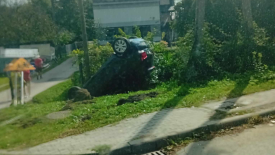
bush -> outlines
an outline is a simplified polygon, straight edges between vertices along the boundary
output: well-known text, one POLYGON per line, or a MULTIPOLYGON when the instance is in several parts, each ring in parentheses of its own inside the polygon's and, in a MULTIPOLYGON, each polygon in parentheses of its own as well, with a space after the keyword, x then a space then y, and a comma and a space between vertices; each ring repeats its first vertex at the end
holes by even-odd
POLYGON ((108 59, 114 52, 111 44, 109 43, 108 43, 104 46, 99 45, 97 41, 93 41, 95 42, 89 46, 89 51, 90 61, 91 65, 90 63, 91 74, 94 75, 108 59))
MULTIPOLYGON (((272 35, 274 31, 274 26, 271 26, 273 22, 274 18, 271 17, 271 12, 267 13, 267 10, 271 11, 274 3, 270 1, 265 1, 260 4, 256 1, 251 1, 253 18, 253 30, 248 31, 247 25, 242 14, 242 5, 241 1, 235 0, 230 1, 224 0, 214 0, 210 1, 206 1, 205 24, 203 30, 204 34, 203 39, 203 43, 200 47, 200 57, 198 60, 202 65, 195 70, 200 70, 205 73, 199 73, 198 77, 205 79, 211 76, 215 76, 230 73, 241 73, 254 70, 252 52, 255 51, 262 53, 264 62, 269 66, 275 65, 274 61, 275 57, 274 48, 274 35, 272 35)), ((175 7, 176 13, 176 19, 173 23, 172 26, 177 32, 180 37, 186 37, 188 35, 192 36, 194 32, 195 18, 195 5, 193 5, 193 0, 184 0, 175 7)), ((180 38, 177 44, 179 48, 193 52, 192 46, 194 41, 194 37, 189 37, 189 40, 180 38)), ((185 74, 182 72, 181 76, 185 74)))
POLYGON ((73 72, 75 73, 71 76, 71 80, 74 86, 82 86, 82 81, 80 80, 82 80, 80 76, 80 72, 78 70, 77 72, 73 72))
MULTIPOLYGON (((89 52, 90 66, 91 75, 94 75, 101 67, 114 52, 112 47, 110 43, 106 43, 108 44, 104 46, 99 45, 96 39, 92 44, 90 44, 88 48, 89 52)), ((72 52, 74 56, 77 56, 78 58, 76 63, 80 63, 84 64, 84 53, 82 50, 77 49, 72 52)), ((78 85, 79 80, 76 80, 75 78, 79 78, 80 76, 76 73, 73 80, 76 85, 78 85)), ((83 72, 84 73, 84 78, 87 79, 88 79, 87 75, 83 72)), ((84 71, 86 66, 84 65, 83 66, 83 70, 84 71)))

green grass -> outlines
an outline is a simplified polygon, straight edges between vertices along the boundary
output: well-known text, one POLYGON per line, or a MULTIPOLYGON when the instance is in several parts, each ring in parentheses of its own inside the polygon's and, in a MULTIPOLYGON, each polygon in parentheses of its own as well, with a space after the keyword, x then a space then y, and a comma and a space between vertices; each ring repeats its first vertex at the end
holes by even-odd
POLYGON ((67 118, 60 120, 48 120, 46 117, 47 114, 61 110, 67 102, 63 101, 66 97, 66 91, 72 85, 70 80, 59 84, 43 92, 35 97, 35 103, 31 103, 20 106, 8 108, 9 109, 0 110, 0 124, 5 121, 20 115, 24 116, 13 123, 3 126, 0 125, 0 149, 15 149, 33 146, 59 138, 82 133, 91 130, 121 121, 126 118, 133 117, 167 108, 179 108, 184 107, 199 106, 208 101, 213 100, 218 100, 225 97, 229 98, 266 90, 275 88, 275 81, 273 80, 262 82, 256 85, 248 82, 249 77, 242 77, 239 79, 226 79, 218 81, 214 80, 200 85, 186 85, 179 87, 165 84, 154 89, 145 91, 131 92, 126 94, 110 95, 94 98, 95 103, 87 104, 76 103, 72 104, 72 114, 67 118), (128 103, 121 106, 116 105, 121 98, 126 98, 132 95, 151 92, 154 91, 161 93, 155 98, 147 98, 142 101, 134 103, 128 103))
POLYGON ((68 80, 52 87, 51 88, 46 90, 39 94, 32 98, 35 103, 48 103, 58 101, 65 101, 67 98, 67 90, 72 87, 72 84, 71 80, 68 80))
POLYGON ((0 77, 0 86, 3 85, 8 84, 9 80, 7 77, 0 77))
POLYGON ((5 90, 9 89, 9 84, 8 86, 9 82, 9 79, 6 77, 0 77, 0 92, 5 90), (2 86, 4 87, 1 87, 2 86))

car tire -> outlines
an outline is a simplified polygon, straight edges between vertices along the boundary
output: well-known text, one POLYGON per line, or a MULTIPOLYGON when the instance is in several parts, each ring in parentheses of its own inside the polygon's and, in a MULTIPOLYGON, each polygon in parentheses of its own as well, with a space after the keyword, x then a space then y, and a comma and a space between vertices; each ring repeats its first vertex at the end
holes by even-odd
POLYGON ((129 41, 125 38, 117 38, 113 43, 113 49, 117 56, 122 56, 129 50, 130 46, 130 45, 129 41))

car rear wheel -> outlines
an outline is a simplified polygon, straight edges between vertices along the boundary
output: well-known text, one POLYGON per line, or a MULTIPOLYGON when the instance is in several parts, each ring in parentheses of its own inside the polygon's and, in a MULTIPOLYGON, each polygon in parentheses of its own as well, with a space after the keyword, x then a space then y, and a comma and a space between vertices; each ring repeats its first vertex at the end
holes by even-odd
POLYGON ((119 38, 115 40, 113 44, 113 48, 115 52, 118 56, 123 56, 123 54, 127 51, 128 51, 130 45, 129 44, 128 40, 125 38, 119 38))

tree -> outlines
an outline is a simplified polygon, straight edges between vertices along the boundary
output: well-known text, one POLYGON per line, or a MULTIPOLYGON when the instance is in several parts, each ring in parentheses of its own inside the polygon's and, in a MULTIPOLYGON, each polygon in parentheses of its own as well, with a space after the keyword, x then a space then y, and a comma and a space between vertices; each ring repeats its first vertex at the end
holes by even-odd
MULTIPOLYGON (((66 30, 74 34, 75 37, 73 41, 78 40, 82 40, 81 21, 79 7, 77 0, 60 0, 58 1, 54 1, 54 7, 55 13, 54 17, 56 25, 59 27, 60 31, 66 30)), ((96 39, 95 27, 93 18, 93 5, 92 0, 87 0, 85 1, 84 2, 84 10, 86 18, 86 27, 89 41, 90 40, 96 39)))
POLYGON ((42 10, 35 6, 30 3, 25 3, 25 4, 9 6, 1 6, 0 13, 0 27, 1 25, 0 34, 0 45, 19 44, 30 42, 42 42, 53 41, 55 40, 56 28, 54 24, 47 14, 42 10))

